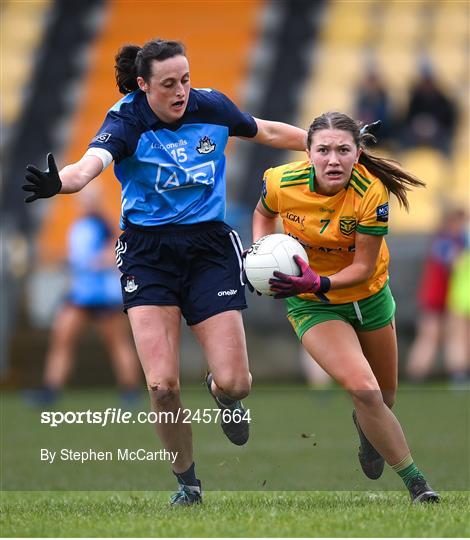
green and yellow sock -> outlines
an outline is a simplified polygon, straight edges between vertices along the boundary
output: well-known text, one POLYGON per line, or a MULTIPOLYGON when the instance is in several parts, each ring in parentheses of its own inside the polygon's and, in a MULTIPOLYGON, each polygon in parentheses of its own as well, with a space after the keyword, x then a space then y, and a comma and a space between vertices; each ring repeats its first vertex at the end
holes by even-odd
POLYGON ((407 488, 409 488, 413 480, 417 478, 424 478, 424 476, 414 463, 410 453, 398 463, 392 466, 392 467, 398 474, 401 477, 407 488))

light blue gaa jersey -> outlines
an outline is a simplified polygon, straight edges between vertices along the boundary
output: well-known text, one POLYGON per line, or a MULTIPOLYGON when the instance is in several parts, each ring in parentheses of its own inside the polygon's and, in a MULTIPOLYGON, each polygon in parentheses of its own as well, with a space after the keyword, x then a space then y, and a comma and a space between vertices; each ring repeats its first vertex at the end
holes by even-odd
POLYGON ((112 234, 106 222, 100 216, 88 215, 78 220, 73 224, 68 233, 68 259, 70 271, 70 284, 68 300, 74 304, 82 307, 105 306, 119 306, 122 302, 122 298, 119 275, 114 266, 109 266, 103 258, 109 248, 109 244, 112 234))
POLYGON ((115 162, 115 173, 122 186, 122 209, 121 228, 125 228, 126 222, 142 226, 155 226, 171 224, 191 224, 209 221, 223 221, 225 216, 226 189, 224 152, 229 136, 255 137, 257 130, 256 122, 250 115, 243 113, 223 93, 208 89, 191 89, 186 111, 180 120, 172 124, 166 124, 159 120, 150 107, 144 92, 138 90, 124 97, 110 109, 102 126, 88 147, 103 148, 110 152, 115 162))

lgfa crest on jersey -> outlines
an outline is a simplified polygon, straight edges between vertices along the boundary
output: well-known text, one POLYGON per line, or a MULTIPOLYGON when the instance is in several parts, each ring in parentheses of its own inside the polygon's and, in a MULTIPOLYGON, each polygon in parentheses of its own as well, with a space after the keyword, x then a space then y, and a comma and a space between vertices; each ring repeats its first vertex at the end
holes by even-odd
POLYGON ((126 285, 124 288, 124 289, 127 293, 131 293, 137 290, 138 286, 135 282, 135 277, 133 276, 127 276, 127 280, 126 285))
POLYGON ((199 140, 199 146, 195 149, 201 154, 206 154, 210 153, 214 151, 216 147, 216 144, 212 142, 208 136, 205 136, 199 140))
POLYGON ((356 221, 355 217, 349 216, 341 216, 340 219, 339 223, 340 227, 340 230, 343 235, 349 236, 355 231, 356 227, 356 221))

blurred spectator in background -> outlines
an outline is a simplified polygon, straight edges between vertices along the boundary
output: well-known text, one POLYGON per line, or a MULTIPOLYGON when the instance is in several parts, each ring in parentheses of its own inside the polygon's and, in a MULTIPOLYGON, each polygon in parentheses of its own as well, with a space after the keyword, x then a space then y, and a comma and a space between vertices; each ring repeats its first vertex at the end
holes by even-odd
POLYGON ((355 117, 365 124, 371 124, 378 120, 382 121, 380 132, 380 137, 381 143, 387 144, 394 134, 395 121, 393 117, 389 96, 385 83, 379 73, 374 67, 370 67, 366 73, 365 77, 360 81, 356 89, 355 104, 355 117))
POLYGON ((442 152, 445 156, 449 156, 452 151, 453 140, 456 129, 457 111, 456 104, 445 93, 440 87, 433 70, 429 65, 425 65, 421 69, 419 78, 411 89, 408 107, 404 119, 404 124, 402 128, 402 144, 404 148, 414 148, 418 146, 426 146, 434 148, 442 152))
POLYGON ((51 332, 41 388, 26 392, 26 398, 32 403, 38 405, 50 404, 56 401, 70 377, 74 363, 74 354, 80 336, 89 322, 93 323, 101 336, 110 355, 117 382, 120 388, 122 400, 127 404, 133 404, 138 397, 140 382, 139 363, 130 338, 127 320, 122 311, 122 300, 119 276, 116 267, 114 251, 114 234, 103 215, 99 202, 100 198, 98 185, 89 185, 78 197, 81 209, 81 216, 71 227, 68 233, 68 260, 70 281, 67 294, 55 317, 51 332))
POLYGON ((408 377, 415 382, 423 381, 429 377, 435 361, 441 342, 443 346, 445 368, 451 378, 461 378, 460 368, 455 366, 455 347, 453 335, 452 322, 448 316, 447 309, 447 301, 450 279, 454 263, 464 247, 465 241, 466 212, 462 209, 453 209, 444 213, 441 224, 431 243, 430 250, 425 262, 418 292, 418 304, 420 313, 417 323, 417 333, 410 349, 407 366, 408 377))
POLYGON ((447 303, 449 315, 449 361, 448 368, 452 375, 452 382, 457 385, 468 382, 470 378, 470 233, 468 221, 465 239, 465 248, 458 256, 454 264, 449 286, 448 302, 447 303))

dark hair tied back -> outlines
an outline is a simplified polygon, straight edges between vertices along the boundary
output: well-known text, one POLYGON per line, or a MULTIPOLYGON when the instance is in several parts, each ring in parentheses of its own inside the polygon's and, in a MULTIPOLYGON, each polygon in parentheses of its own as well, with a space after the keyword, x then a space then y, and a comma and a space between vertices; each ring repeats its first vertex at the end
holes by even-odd
POLYGON ((142 47, 135 45, 125 45, 120 49, 115 57, 115 77, 120 93, 127 94, 132 92, 138 89, 137 77, 141 77, 146 81, 150 79, 152 63, 154 60, 161 61, 180 55, 185 56, 185 47, 181 42, 158 39, 154 39, 146 43, 142 47))
POLYGON ((120 93, 125 94, 132 92, 138 88, 137 81, 136 82, 137 76, 136 59, 139 53, 141 53, 141 47, 134 45, 126 45, 121 48, 115 57, 115 72, 116 82, 120 93))

